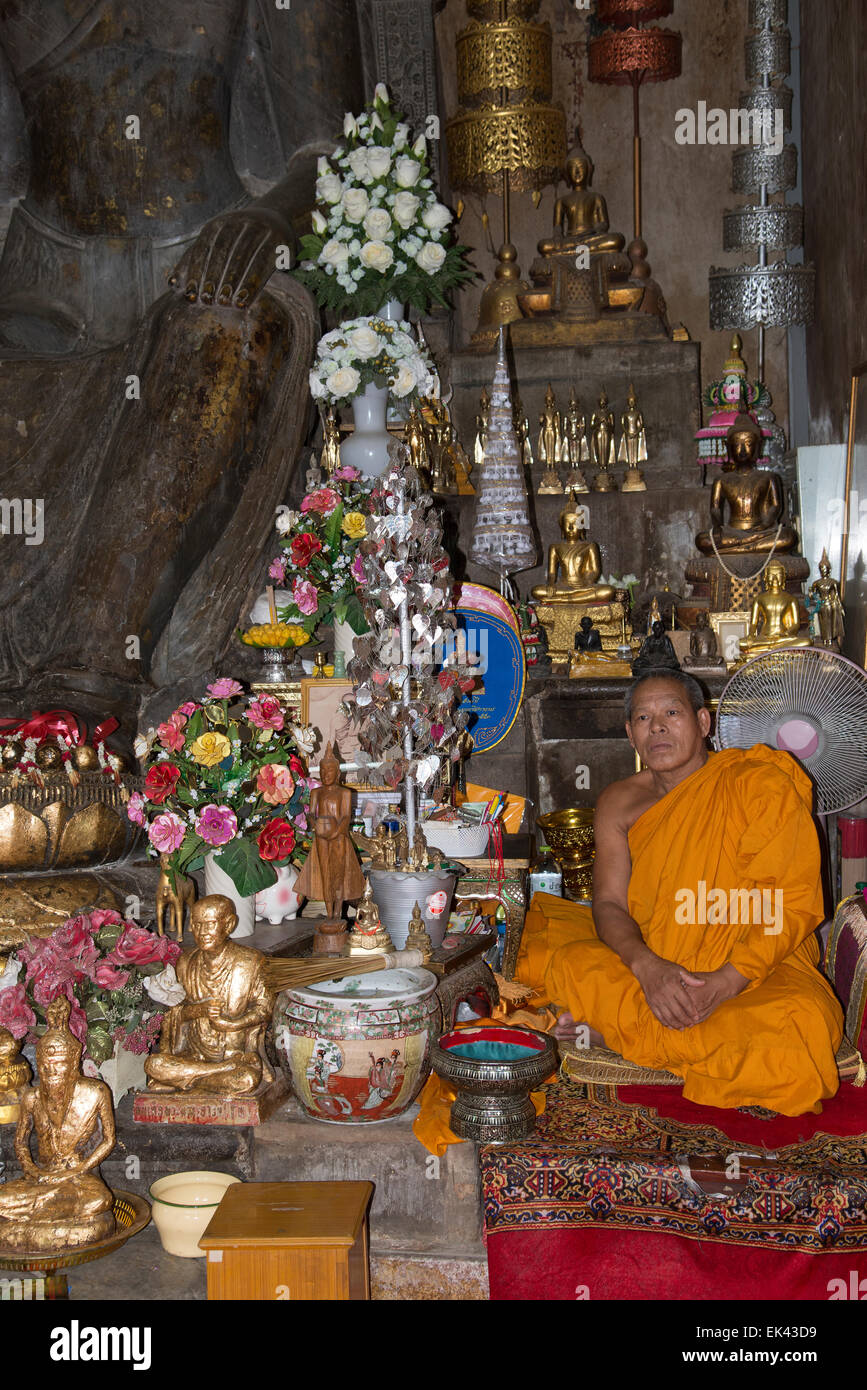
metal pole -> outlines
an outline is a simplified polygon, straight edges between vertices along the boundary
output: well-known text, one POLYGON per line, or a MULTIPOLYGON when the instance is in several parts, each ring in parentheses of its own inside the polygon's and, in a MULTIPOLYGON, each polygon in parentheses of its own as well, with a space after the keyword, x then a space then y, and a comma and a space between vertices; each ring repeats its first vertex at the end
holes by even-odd
MULTIPOLYGON (((412 634, 409 610, 408 598, 404 598, 398 609, 401 652, 401 663, 407 673, 401 689, 401 701, 405 709, 409 707, 411 700, 411 676, 412 634)), ((417 814, 416 801, 416 780, 412 772, 407 772, 405 779, 405 805, 407 837, 411 849, 415 836, 417 814)), ((408 765, 412 762, 414 752, 412 730, 407 726, 403 736, 403 749, 408 765)), ((406 480, 401 478, 398 516, 404 519, 407 515, 406 480)))

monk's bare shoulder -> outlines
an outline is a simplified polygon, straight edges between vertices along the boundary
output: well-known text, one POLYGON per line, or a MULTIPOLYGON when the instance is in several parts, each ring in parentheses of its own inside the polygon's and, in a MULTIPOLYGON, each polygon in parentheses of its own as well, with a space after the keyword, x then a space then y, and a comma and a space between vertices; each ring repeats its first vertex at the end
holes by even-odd
POLYGON ((626 834, 635 822, 658 798, 650 771, 645 770, 609 785, 600 795, 597 801, 595 819, 597 830, 601 821, 605 827, 626 834))

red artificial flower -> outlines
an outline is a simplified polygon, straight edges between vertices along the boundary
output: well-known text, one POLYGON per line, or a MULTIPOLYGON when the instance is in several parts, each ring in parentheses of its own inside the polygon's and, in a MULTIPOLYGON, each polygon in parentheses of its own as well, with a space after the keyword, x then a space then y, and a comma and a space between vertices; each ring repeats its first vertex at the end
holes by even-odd
POLYGON ((110 964, 120 967, 139 966, 156 962, 173 963, 180 951, 177 944, 146 929, 128 922, 111 952, 105 958, 110 964))
POLYGON ((303 763, 295 754, 291 754, 289 758, 289 765, 290 769, 297 779, 306 777, 306 769, 303 763))
POLYGON ((287 860, 295 846, 295 832, 293 827, 288 821, 281 819, 273 819, 264 825, 258 836, 258 845, 260 856, 263 860, 275 862, 287 860))
POLYGON ((308 532, 304 532, 294 538, 291 543, 290 552, 292 563, 298 568, 306 568, 313 556, 322 550, 322 544, 316 536, 308 532))
POLYGON ((128 982, 130 975, 129 970, 119 970, 104 960, 96 968, 94 972, 94 981, 102 989, 113 991, 121 988, 128 982))
POLYGON ((162 762, 156 764, 149 769, 145 781, 144 793, 153 803, 160 804, 165 802, 168 796, 173 795, 180 777, 180 768, 170 763, 162 762))

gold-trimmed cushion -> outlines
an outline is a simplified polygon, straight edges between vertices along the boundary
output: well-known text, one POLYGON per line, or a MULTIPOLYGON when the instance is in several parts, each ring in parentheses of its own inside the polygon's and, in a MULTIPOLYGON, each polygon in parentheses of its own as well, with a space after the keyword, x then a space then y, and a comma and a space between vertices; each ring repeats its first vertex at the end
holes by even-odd
MULTIPOLYGON (((561 1072, 565 1079, 592 1085, 669 1086, 681 1086, 684 1080, 670 1072, 641 1066, 626 1059, 607 1048, 595 1047, 583 1048, 574 1043, 558 1039, 561 1062, 561 1072)), ((857 1086, 865 1085, 867 1073, 862 1056, 845 1035, 836 1057, 838 1072, 841 1081, 850 1080, 857 1086)))

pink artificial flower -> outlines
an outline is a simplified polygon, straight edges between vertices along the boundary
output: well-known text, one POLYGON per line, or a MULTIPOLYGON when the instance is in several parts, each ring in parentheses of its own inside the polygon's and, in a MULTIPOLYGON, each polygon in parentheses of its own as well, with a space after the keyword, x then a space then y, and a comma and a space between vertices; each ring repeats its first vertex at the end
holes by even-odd
POLYGON ((330 488, 325 487, 310 493, 303 498, 300 505, 300 512, 305 513, 315 511, 327 516, 334 511, 340 501, 339 493, 330 488))
POLYGON ((91 927, 97 933, 105 924, 116 924, 123 921, 122 917, 117 911, 110 909, 94 909, 90 914, 91 927))
POLYGON ((68 919, 53 932, 51 939, 57 954, 62 954, 72 958, 80 958, 92 946, 94 933, 89 918, 82 914, 68 919))
POLYGON ((186 830, 185 822, 174 812, 164 812, 155 818, 148 830, 148 836, 153 846, 161 853, 171 853, 179 849, 183 841, 186 830))
POLYGON ((94 972, 94 981, 100 988, 112 991, 122 988, 130 978, 130 970, 119 970, 104 960, 96 968, 94 972))
POLYGON ((352 576, 357 582, 361 583, 365 582, 365 573, 363 563, 363 558, 361 554, 357 553, 350 568, 350 572, 352 576))
POLYGON ((302 833, 306 832, 308 825, 306 814, 306 812, 302 810, 295 818, 295 824, 296 830, 302 833))
POLYGON ((0 991, 0 1027, 7 1029, 17 1041, 21 1039, 36 1025, 36 1016, 27 1000, 24 984, 16 984, 0 991))
POLYGON ((171 714, 167 722, 175 726, 178 730, 182 730, 188 721, 188 716, 182 709, 178 709, 171 714))
POLYGON ((257 789, 269 805, 276 805, 286 803, 291 799, 295 785, 294 779, 288 767, 278 764, 267 764, 259 770, 257 778, 257 789))
POLYGON ((136 791, 131 794, 127 807, 127 815, 130 821, 139 826, 144 827, 146 823, 146 818, 144 814, 144 809, 147 803, 145 798, 140 792, 136 791))
POLYGON ((237 818, 230 807, 211 804, 204 807, 195 824, 197 834, 208 844, 215 847, 221 846, 233 839, 237 831, 237 818))
POLYGON ((319 604, 318 590, 310 581, 297 579, 294 584, 292 591, 292 601, 302 614, 309 615, 315 612, 319 604))
POLYGON ((220 699, 228 699, 243 693, 243 688, 239 682, 231 678, 219 678, 207 687, 207 694, 213 698, 220 699))
POLYGON ((165 946, 176 946, 176 943, 169 942, 167 938, 158 936, 154 933, 131 922, 127 922, 113 949, 105 958, 108 963, 123 968, 154 963, 165 959, 165 946))
POLYGON ((177 713, 182 714, 188 718, 195 712, 199 705, 192 701, 188 701, 179 706, 177 713))
POLYGON ((251 702, 247 712, 247 717, 252 725, 262 730, 271 729, 280 732, 284 726, 284 712, 278 699, 274 696, 262 695, 251 702))
POLYGON ((182 729, 172 722, 159 724, 158 735, 160 743, 171 752, 179 752, 184 747, 185 741, 182 729))
POLYGON ((359 470, 349 465, 344 465, 334 470, 332 476, 335 481, 357 481, 361 476, 359 470))
POLYGON ((31 982, 32 993, 34 1000, 39 1007, 44 1010, 58 997, 65 996, 72 1004, 75 998, 69 973, 61 968, 48 965, 40 973, 36 974, 31 982))
POLYGON ((277 581, 281 584, 285 582, 286 576, 286 562, 284 558, 278 557, 273 560, 270 565, 268 571, 269 577, 277 581))
POLYGON ((85 1048, 87 1043, 87 1020, 84 1012, 78 1003, 74 998, 71 1002, 71 1007, 68 1024, 69 1031, 85 1048))

